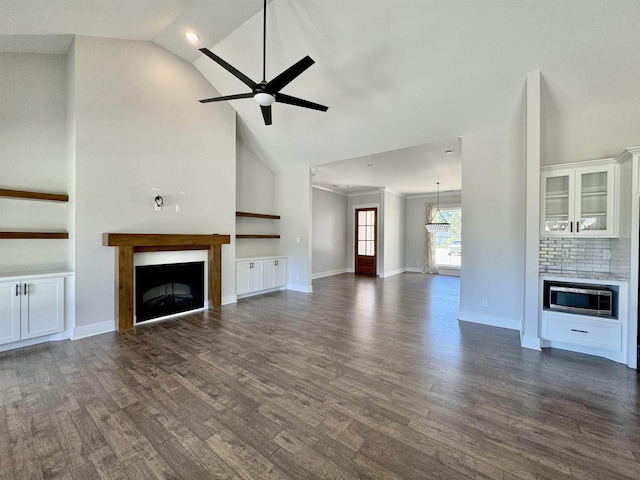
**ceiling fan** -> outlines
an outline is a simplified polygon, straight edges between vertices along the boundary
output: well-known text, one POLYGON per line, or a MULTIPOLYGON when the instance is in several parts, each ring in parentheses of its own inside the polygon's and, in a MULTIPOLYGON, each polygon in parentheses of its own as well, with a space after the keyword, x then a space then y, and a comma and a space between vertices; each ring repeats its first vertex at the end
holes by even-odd
POLYGON ((253 98, 260 105, 265 125, 272 125, 271 105, 276 102, 322 111, 327 111, 328 107, 299 98, 279 93, 284 87, 315 63, 308 55, 268 82, 266 80, 266 12, 267 0, 264 0, 263 37, 263 78, 261 82, 257 83, 205 47, 199 50, 217 63, 253 90, 249 93, 244 93, 200 100, 201 103, 205 103, 248 98, 253 98))

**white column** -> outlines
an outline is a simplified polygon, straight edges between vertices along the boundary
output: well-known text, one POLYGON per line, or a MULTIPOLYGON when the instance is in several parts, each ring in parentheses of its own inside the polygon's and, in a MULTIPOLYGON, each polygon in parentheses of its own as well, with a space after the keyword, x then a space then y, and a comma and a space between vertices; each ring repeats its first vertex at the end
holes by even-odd
POLYGON ((540 350, 541 346, 539 331, 539 280, 538 267, 540 196, 540 167, 541 115, 541 72, 537 70, 528 73, 526 79, 527 92, 526 101, 527 114, 526 119, 526 193, 525 216, 525 263, 523 328, 521 334, 521 343, 522 347, 540 350))

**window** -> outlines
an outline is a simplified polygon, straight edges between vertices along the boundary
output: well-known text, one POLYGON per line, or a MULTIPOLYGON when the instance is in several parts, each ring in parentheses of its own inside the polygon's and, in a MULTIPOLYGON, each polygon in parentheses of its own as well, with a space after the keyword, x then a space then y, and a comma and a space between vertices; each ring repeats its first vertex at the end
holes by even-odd
POLYGON ((451 224, 449 232, 437 232, 435 237, 436 249, 436 265, 439 267, 460 268, 462 252, 461 231, 461 208, 449 208, 447 209, 441 209, 441 214, 445 221, 451 224))

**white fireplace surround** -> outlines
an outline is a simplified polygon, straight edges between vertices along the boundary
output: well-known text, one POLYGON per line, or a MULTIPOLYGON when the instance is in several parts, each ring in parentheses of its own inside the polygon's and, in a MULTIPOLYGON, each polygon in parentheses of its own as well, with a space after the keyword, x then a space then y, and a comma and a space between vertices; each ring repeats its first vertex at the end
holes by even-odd
MULTIPOLYGON (((172 251, 150 252, 139 252, 134 254, 134 293, 137 289, 135 274, 135 267, 142 266, 169 264, 174 264, 192 262, 205 262, 206 267, 207 259, 207 250, 193 250, 191 251, 172 251)), ((204 309, 209 309, 208 274, 208 269, 204 267, 204 309)), ((183 312, 159 318, 145 321, 144 324, 148 324, 153 322, 182 315, 190 312, 183 312)), ((134 305, 134 324, 136 320, 135 303, 134 305)))

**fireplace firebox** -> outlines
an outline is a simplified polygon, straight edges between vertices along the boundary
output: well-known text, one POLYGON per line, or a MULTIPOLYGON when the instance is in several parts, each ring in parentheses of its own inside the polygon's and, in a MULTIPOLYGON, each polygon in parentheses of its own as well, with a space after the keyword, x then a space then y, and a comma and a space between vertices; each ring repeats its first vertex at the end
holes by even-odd
POLYGON ((197 309, 204 307, 204 262, 189 262, 185 263, 139 266, 135 268, 136 323, 142 322, 165 316, 197 309))

